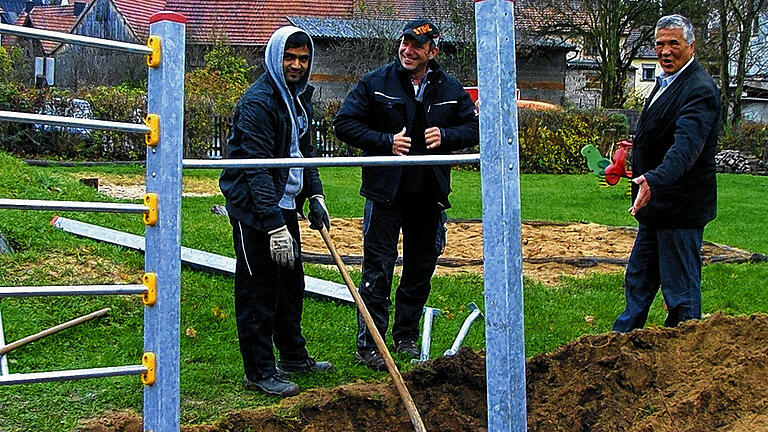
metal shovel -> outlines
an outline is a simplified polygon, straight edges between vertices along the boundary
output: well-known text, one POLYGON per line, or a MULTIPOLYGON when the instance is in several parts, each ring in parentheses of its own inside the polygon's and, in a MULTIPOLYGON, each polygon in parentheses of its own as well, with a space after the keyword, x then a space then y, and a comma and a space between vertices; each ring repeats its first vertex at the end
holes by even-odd
POLYGON ((473 302, 468 305, 468 309, 472 312, 465 320, 457 336, 452 345, 449 349, 445 351, 444 356, 452 356, 456 354, 468 333, 471 326, 474 321, 478 316, 482 316, 482 312, 480 310, 474 302, 473 302))
POLYGON ((430 356, 431 342, 431 332, 434 318, 440 314, 440 310, 432 307, 424 307, 424 318, 422 336, 422 340, 420 358, 412 360, 412 363, 420 363, 428 361, 430 356))

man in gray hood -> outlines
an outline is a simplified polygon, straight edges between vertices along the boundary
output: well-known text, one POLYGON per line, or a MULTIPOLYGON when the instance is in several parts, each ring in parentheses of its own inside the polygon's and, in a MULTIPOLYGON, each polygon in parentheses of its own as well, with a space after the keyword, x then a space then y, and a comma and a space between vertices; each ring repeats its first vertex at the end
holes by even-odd
MULTIPOLYGON (((299 393, 298 387, 286 378, 290 373, 330 370, 331 363, 316 361, 308 355, 300 328, 304 291, 304 275, 300 256, 301 248, 297 213, 301 210, 306 199, 310 201, 308 218, 312 229, 330 228, 330 220, 324 201, 322 185, 316 168, 229 168, 222 171, 220 184, 232 226, 236 260, 235 283, 235 305, 239 342, 245 370, 244 386, 272 395, 289 396, 299 393), (276 366, 273 343, 281 356, 276 366)), ((308 84, 313 58, 313 44, 309 35, 299 28, 287 26, 279 29, 270 37, 265 54, 266 70, 238 101, 233 116, 232 131, 227 144, 228 158, 261 159, 312 156, 309 128, 312 116, 311 99, 314 88, 308 84)))

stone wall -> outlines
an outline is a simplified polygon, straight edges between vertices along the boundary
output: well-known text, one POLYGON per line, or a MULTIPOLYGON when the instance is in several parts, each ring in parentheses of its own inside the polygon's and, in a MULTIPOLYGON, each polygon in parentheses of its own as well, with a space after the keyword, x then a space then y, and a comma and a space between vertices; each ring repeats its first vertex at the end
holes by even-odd
POLYGON ((715 159, 718 173, 752 174, 753 175, 768 175, 768 166, 750 153, 736 150, 723 150, 716 155, 715 159))

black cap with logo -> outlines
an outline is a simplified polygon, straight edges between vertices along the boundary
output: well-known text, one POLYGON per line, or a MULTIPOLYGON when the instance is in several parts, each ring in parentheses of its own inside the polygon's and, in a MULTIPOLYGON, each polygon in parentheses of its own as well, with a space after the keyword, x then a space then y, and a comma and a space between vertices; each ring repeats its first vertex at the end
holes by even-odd
POLYGON ((431 41, 437 45, 440 35, 439 30, 435 24, 426 19, 417 19, 406 24, 402 31, 402 35, 406 35, 411 37, 422 44, 431 41))

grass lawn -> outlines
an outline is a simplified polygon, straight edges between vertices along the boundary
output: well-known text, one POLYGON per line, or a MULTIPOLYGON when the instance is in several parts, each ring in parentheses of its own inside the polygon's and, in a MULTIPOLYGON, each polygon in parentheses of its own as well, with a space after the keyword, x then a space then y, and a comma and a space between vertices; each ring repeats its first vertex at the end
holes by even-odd
MULTIPOLYGON (((241 386, 242 370, 236 335, 231 277, 203 273, 182 268, 181 361, 182 423, 212 422, 229 411, 277 403, 278 399, 244 391, 241 386)), ((9 356, 12 373, 138 364, 142 355, 143 307, 137 297, 2 299, 0 306, 7 341, 12 341, 62 322, 107 306, 113 309, 108 317, 70 329, 12 352, 9 356)), ((94 284, 137 283, 143 271, 143 255, 78 238, 49 227, 53 212, 25 212, 0 210, 0 229, 17 253, 0 256, 0 285, 94 284)), ((622 276, 618 274, 597 274, 587 278, 564 278, 558 286, 550 287, 526 280, 525 287, 526 356, 550 351, 583 334, 607 332, 623 305, 622 276)), ((71 431, 80 419, 98 416, 106 411, 124 409, 141 412, 142 387, 137 376, 71 382, 0 387, 0 431, 71 431)), ((599 188, 595 176, 522 175, 521 183, 523 219, 596 222, 611 225, 633 225, 623 187, 599 188)), ((310 353, 337 366, 331 374, 297 377, 301 389, 335 386, 352 381, 385 379, 388 374, 372 372, 354 362, 355 309, 319 299, 305 300, 303 329, 310 353)), ((719 216, 705 231, 705 239, 768 254, 768 178, 722 174, 719 179, 719 216)), ((0 153, 0 198, 54 199, 104 201, 109 199, 71 179, 70 173, 144 173, 141 166, 70 168, 31 168, 0 153)), ((748 314, 768 311, 768 298, 765 294, 768 264, 708 265, 703 270, 703 297, 705 313, 748 314)), ((428 305, 443 309, 433 328, 432 357, 438 356, 450 345, 467 313, 464 306, 472 301, 483 307, 483 280, 478 274, 435 278, 428 305)), ((224 203, 223 196, 183 198, 182 244, 233 257, 230 226, 225 218, 210 213, 211 205, 224 203)), ((323 168, 321 172, 332 217, 361 217, 363 202, 358 193, 360 181, 359 168, 323 168)), ((481 218, 480 176, 476 171, 454 171, 451 218, 481 218)), ((61 213, 65 216, 142 235, 144 230, 140 217, 127 215, 61 213)), ((484 329, 480 321, 474 325, 465 344, 480 350, 484 345, 484 329)), ((335 270, 306 264, 306 274, 343 282, 335 270)), ((648 325, 661 325, 665 316, 660 304, 655 304, 648 325)), ((184 172, 186 176, 216 179, 218 170, 184 172)), ((403 358, 395 358, 404 371, 412 366, 403 358)), ((354 280, 359 281, 359 269, 351 269, 354 280)))

